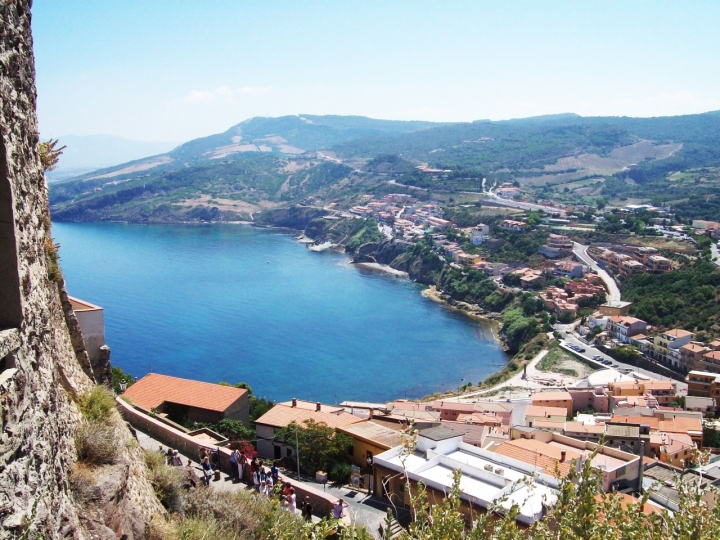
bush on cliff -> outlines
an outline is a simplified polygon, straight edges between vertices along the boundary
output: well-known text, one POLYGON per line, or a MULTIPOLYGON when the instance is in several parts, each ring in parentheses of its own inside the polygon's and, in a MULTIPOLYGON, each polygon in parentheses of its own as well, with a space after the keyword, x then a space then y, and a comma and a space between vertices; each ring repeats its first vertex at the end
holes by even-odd
POLYGON ((78 398, 77 404, 84 417, 90 421, 106 421, 116 408, 116 403, 114 397, 108 388, 103 385, 98 385, 91 390, 84 393, 78 398))

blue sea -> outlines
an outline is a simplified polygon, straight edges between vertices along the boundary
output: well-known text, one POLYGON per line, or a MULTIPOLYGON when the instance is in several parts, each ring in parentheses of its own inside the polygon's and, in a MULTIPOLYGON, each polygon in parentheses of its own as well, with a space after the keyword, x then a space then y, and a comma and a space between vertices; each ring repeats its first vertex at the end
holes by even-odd
POLYGON ((412 282, 353 267, 343 253, 311 253, 290 234, 238 225, 134 225, 114 223, 84 224, 56 223, 53 227, 69 294, 104 307, 106 341, 112 350, 112 362, 139 379, 149 371, 212 382, 248 382, 257 395, 279 401, 294 397, 331 403, 347 400, 387 400, 404 397, 413 398, 452 388, 469 381, 476 383, 508 362, 494 336, 493 327, 472 321, 421 296, 422 288, 412 282))

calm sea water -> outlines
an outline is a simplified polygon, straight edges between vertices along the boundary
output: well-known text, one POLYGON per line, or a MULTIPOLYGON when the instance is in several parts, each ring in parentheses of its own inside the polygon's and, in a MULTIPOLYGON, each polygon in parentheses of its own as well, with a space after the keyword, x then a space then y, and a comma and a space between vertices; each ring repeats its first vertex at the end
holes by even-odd
POLYGON ((410 282, 356 268, 341 253, 311 253, 288 234, 233 225, 182 226, 57 223, 52 231, 60 247, 61 264, 70 294, 105 307, 106 341, 112 349, 112 362, 139 378, 149 371, 207 381, 247 381, 258 395, 282 401, 293 397, 330 402, 345 400, 385 400, 401 397, 416 397, 458 386, 462 380, 477 382, 506 363, 506 357, 493 336, 492 327, 477 324, 422 297, 420 287, 410 282))

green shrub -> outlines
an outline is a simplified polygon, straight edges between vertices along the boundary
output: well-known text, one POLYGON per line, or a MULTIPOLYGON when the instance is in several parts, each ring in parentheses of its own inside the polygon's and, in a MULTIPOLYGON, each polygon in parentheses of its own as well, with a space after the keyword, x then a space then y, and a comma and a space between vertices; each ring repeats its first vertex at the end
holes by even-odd
POLYGON ((352 466, 348 463, 341 462, 334 465, 328 475, 330 480, 337 483, 344 483, 349 482, 352 471, 352 466))
POLYGON ((107 420, 116 406, 115 398, 106 386, 99 385, 81 395, 77 401, 77 404, 84 417, 89 421, 103 421, 107 420))
POLYGON ((149 471, 148 478, 153 488, 158 499, 165 508, 172 512, 177 513, 182 512, 182 502, 181 493, 182 489, 177 469, 166 464, 166 457, 162 452, 145 450, 145 461, 149 471))

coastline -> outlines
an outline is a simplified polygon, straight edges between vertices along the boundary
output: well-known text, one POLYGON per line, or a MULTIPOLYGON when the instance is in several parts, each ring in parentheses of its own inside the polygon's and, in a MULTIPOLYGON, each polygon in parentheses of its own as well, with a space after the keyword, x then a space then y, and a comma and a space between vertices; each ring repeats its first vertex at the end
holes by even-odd
POLYGON ((380 273, 384 273, 392 276, 398 278, 405 279, 409 279, 408 273, 400 270, 397 270, 389 266, 378 263, 366 262, 360 262, 356 263, 350 262, 349 264, 380 273))
MULTIPOLYGON (((492 312, 488 312, 477 305, 456 301, 437 290, 436 286, 432 285, 424 289, 421 294, 427 298, 442 305, 451 310, 462 314, 477 321, 491 322, 499 326, 500 322, 501 314, 492 312)), ((495 337, 505 348, 505 345, 498 333, 495 337)))

